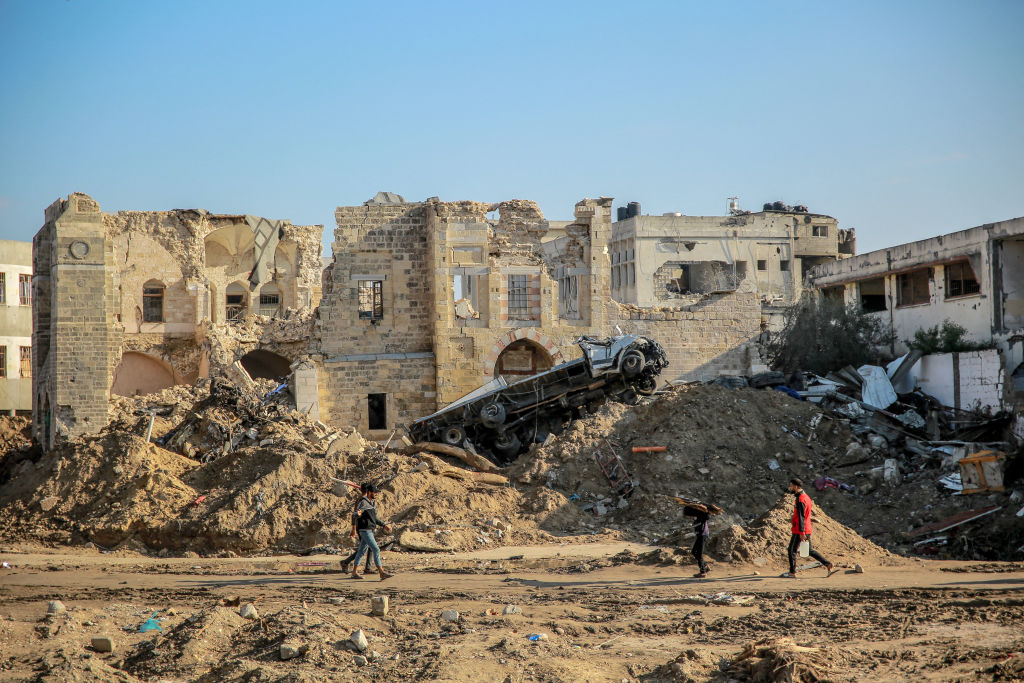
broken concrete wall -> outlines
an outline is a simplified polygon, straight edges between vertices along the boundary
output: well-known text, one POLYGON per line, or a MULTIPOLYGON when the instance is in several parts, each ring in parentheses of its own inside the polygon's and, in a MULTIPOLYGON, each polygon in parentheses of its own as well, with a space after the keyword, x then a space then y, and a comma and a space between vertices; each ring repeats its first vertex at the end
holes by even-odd
MULTIPOLYGON (((225 319, 227 289, 232 282, 240 284, 244 302, 242 313, 275 329, 273 322, 303 310, 308 320, 321 295, 320 260, 322 226, 294 226, 286 221, 272 221, 274 254, 266 256, 265 279, 252 285, 250 275, 258 265, 253 233, 246 216, 216 215, 202 210, 136 211, 102 214, 97 203, 86 195, 76 194, 47 208, 47 221, 35 238, 36 264, 47 273, 35 284, 43 303, 35 320, 35 334, 41 346, 40 373, 33 394, 44 411, 35 428, 45 445, 53 446, 56 437, 98 430, 106 423, 106 403, 110 392, 133 394, 194 381, 214 368, 230 367, 237 358, 226 359, 246 345, 232 342, 230 352, 202 341, 210 336, 201 326, 225 319), (63 354, 78 358, 103 353, 104 363, 88 362, 93 369, 85 373, 59 360, 63 354), (71 384, 85 398, 56 404, 53 388, 71 384), (62 288, 79 286, 91 299, 78 303, 61 295, 62 288), (93 327, 105 329, 102 342, 88 348, 73 340, 97 335, 93 327)), ((298 325, 301 331, 286 340, 261 331, 254 344, 265 342, 272 348, 287 347, 293 359, 307 352, 311 323, 298 325)), ((224 338, 234 333, 225 329, 224 338)))
POLYGON ((1003 361, 996 349, 980 351, 925 355, 910 371, 910 378, 920 389, 946 406, 967 410, 996 413, 1004 408, 1007 389, 1003 361))
POLYGON ((611 248, 611 289, 617 301, 643 306, 649 306, 686 295, 670 284, 680 279, 676 271, 682 270, 684 285, 689 274, 689 290, 698 293, 733 290, 756 291, 768 305, 775 303, 791 304, 802 292, 802 257, 814 260, 839 258, 840 232, 835 218, 817 214, 767 211, 729 216, 687 216, 670 214, 661 216, 635 216, 613 224, 611 248), (708 263, 716 267, 720 284, 707 283, 708 263))

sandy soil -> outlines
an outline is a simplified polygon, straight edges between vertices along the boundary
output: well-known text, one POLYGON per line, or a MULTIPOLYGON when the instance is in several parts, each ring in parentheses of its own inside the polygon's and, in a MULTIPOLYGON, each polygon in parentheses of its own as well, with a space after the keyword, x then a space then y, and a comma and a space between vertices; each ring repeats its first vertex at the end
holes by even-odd
POLYGON ((24 544, 0 548, 0 558, 12 567, 0 570, 0 681, 318 681, 341 680, 557 681, 718 681, 739 680, 855 681, 1024 681, 1024 566, 1020 564, 909 560, 897 566, 864 564, 864 574, 847 567, 828 579, 821 567, 806 569, 797 580, 778 578, 776 570, 753 564, 717 563, 709 579, 692 579, 693 565, 679 564, 661 548, 623 543, 551 544, 450 554, 385 553, 385 563, 399 573, 389 581, 353 580, 338 572, 337 557, 156 558, 126 553, 68 551, 58 554, 24 544), (352 632, 362 629, 370 645, 361 655, 345 646, 352 632), (385 617, 372 616, 370 601, 375 594, 388 596, 391 610, 385 617), (97 652, 89 644, 99 635, 113 638, 114 652, 97 652), (162 632, 139 633, 139 626, 156 611, 162 632), (258 619, 242 619, 239 608, 250 602, 258 609, 258 619), (48 600, 60 599, 67 610, 47 617, 48 600), (732 594, 736 604, 715 604, 715 593, 732 594), (282 661, 282 645, 294 647, 299 656, 282 661), (442 619, 441 610, 458 610, 457 622, 442 619), (505 605, 515 605, 522 613, 503 615, 505 605))

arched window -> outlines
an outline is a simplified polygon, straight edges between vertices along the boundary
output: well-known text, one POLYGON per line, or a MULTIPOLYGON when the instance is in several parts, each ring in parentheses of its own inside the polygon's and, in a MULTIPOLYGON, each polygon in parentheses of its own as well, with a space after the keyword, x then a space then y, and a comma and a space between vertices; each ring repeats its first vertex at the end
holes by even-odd
POLYGON ((246 288, 237 281, 227 286, 225 293, 226 297, 226 319, 229 321, 236 321, 241 319, 246 315, 248 306, 246 288))
POLYGON ((259 304, 259 314, 270 317, 278 315, 280 308, 281 290, 275 283, 269 282, 262 287, 260 291, 259 304))
POLYGON ((143 322, 152 323, 164 322, 164 297, 165 287, 163 283, 157 280, 149 280, 143 286, 143 322))

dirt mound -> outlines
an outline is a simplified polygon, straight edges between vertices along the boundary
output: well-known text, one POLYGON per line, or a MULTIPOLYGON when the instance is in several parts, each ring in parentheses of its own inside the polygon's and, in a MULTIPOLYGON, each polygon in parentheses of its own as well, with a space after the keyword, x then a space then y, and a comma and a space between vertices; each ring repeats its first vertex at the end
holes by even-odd
POLYGON ((2 415, 0 419, 0 456, 12 451, 28 449, 32 444, 31 430, 31 422, 27 417, 2 415))
MULTIPOLYGON (((794 505, 794 498, 781 500, 771 509, 745 527, 735 525, 711 539, 710 548, 717 556, 743 562, 750 562, 761 559, 773 566, 787 566, 786 550, 791 538, 791 522, 794 505)), ((813 548, 837 565, 863 564, 893 566, 907 562, 859 535, 853 530, 836 521, 823 511, 820 506, 815 505, 812 514, 813 532, 811 537, 813 548)), ((813 561, 798 558, 798 563, 813 561)))
POLYGON ((680 541, 679 532, 687 533, 693 524, 673 497, 689 497, 719 504, 727 513, 713 519, 715 531, 757 517, 783 497, 789 478, 795 475, 810 480, 843 457, 851 437, 844 424, 823 416, 821 409, 778 392, 747 389, 732 391, 718 386, 698 386, 679 390, 633 409, 620 404, 607 404, 595 415, 573 423, 563 434, 523 457, 510 468, 510 478, 521 484, 542 485, 569 496, 578 495, 580 507, 591 503, 599 523, 613 529, 625 529, 651 540, 680 541), (638 486, 628 498, 613 495, 593 456, 606 439, 638 486), (632 454, 632 446, 666 446, 665 452, 632 454))
POLYGON ((403 548, 430 551, 452 551, 512 543, 534 543, 549 537, 538 525, 580 514, 559 495, 546 491, 518 492, 500 475, 469 472, 428 454, 403 455, 389 452, 351 430, 336 431, 300 415, 272 393, 273 382, 249 392, 216 381, 113 402, 113 420, 104 433, 71 441, 48 453, 20 453, 0 460, 0 531, 3 541, 31 540, 59 544, 90 542, 103 549, 124 549, 171 554, 193 552, 197 554, 330 551, 350 545, 350 514, 357 495, 344 481, 373 481, 383 488, 379 504, 380 515, 393 521, 393 532, 403 548), (153 413, 152 441, 145 440, 153 413))

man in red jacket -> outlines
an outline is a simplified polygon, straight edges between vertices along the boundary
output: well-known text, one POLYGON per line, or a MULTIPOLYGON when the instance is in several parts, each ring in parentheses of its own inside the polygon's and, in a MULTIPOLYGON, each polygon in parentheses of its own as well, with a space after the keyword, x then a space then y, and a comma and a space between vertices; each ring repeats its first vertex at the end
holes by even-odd
MULTIPOLYGON (((796 502, 792 520, 792 534, 788 549, 789 572, 782 574, 782 578, 796 578, 796 559, 799 546, 802 541, 807 541, 810 546, 812 530, 811 516, 813 507, 813 503, 807 493, 802 490, 802 481, 798 478, 790 479, 789 492, 796 496, 796 502)), ((834 570, 834 565, 828 560, 812 548, 808 554, 828 569, 828 576, 831 576, 834 570)))

